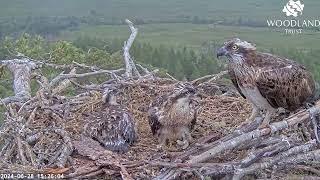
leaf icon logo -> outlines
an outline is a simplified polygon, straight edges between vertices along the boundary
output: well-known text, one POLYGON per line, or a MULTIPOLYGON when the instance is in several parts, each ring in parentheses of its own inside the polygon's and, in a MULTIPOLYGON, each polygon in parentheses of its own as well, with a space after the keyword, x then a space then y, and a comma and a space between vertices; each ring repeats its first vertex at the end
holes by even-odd
POLYGON ((289 0, 289 1, 284 7, 282 11, 288 16, 292 16, 296 17, 300 14, 301 16, 304 8, 304 4, 301 3, 300 0, 296 1, 292 0, 289 0))

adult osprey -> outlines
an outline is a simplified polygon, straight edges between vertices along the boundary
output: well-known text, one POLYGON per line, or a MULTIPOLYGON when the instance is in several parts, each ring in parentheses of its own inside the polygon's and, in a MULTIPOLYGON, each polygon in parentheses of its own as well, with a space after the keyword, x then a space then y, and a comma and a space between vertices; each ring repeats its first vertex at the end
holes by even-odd
POLYGON ((103 104, 100 110, 89 115, 86 119, 86 123, 84 127, 85 134, 91 137, 99 142, 108 149, 113 151, 122 152, 127 152, 130 145, 136 141, 136 137, 135 124, 134 119, 130 112, 124 107, 117 103, 116 96, 117 92, 117 88, 109 88, 104 92, 103 99, 103 104))
POLYGON ((161 147, 166 147, 167 142, 171 143, 176 141, 179 148, 184 149, 188 147, 190 142, 192 141, 192 137, 190 132, 194 127, 197 117, 197 113, 199 105, 199 97, 196 93, 196 89, 192 85, 188 83, 182 84, 178 83, 175 88, 173 92, 164 95, 159 97, 152 103, 150 108, 148 112, 149 122, 153 135, 157 137, 161 147))
POLYGON ((260 127, 265 127, 269 125, 270 119, 277 109, 281 107, 289 111, 293 111, 304 105, 309 98, 311 99, 315 91, 315 83, 310 72, 307 71, 305 67, 291 60, 273 55, 271 54, 258 52, 253 44, 236 38, 224 43, 224 46, 219 49, 216 57, 225 56, 229 59, 228 68, 231 79, 237 89, 242 96, 252 103, 253 109, 252 113, 245 123, 247 123, 253 120, 260 114, 260 110, 266 111, 266 115, 260 127))

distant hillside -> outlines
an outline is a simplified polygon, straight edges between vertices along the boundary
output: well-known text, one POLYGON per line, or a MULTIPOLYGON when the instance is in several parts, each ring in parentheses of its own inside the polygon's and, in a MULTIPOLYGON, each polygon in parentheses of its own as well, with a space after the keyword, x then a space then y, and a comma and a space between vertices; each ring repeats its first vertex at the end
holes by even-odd
MULTIPOLYGON (((200 0, 118 0, 0 0, 0 17, 12 17, 41 16, 74 16, 79 17, 93 15, 109 18, 120 19, 127 18, 140 18, 145 20, 166 21, 174 21, 193 18, 213 19, 217 20, 230 19, 241 17, 245 19, 260 20, 264 20, 268 17, 283 17, 282 10, 287 1, 285 0, 200 0)), ((305 5, 304 17, 319 17, 320 0, 301 0, 305 5)))
MULTIPOLYGON (((154 0, 0 0, 0 39, 5 36, 11 36, 16 37, 24 33, 37 34, 47 37, 54 37, 63 30, 76 30, 83 25, 93 26, 104 25, 122 25, 125 18, 129 18, 137 25, 141 24, 170 23, 216 24, 230 26, 265 27, 267 19, 282 19, 286 17, 282 11, 283 6, 288 2, 285 0, 280 1, 278 0, 206 0, 154 0)), ((304 0, 305 8, 302 18, 312 17, 312 19, 319 17, 318 7, 320 7, 320 0, 304 0)))

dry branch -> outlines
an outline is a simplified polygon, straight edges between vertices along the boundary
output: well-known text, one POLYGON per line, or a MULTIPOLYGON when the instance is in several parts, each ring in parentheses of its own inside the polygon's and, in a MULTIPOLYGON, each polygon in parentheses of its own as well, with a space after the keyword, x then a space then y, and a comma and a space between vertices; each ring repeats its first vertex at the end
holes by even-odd
POLYGON ((271 159, 267 160, 265 160, 261 163, 256 163, 246 168, 244 168, 236 169, 235 174, 234 172, 233 180, 239 180, 245 175, 257 172, 257 170, 265 169, 269 168, 277 163, 282 160, 293 155, 295 155, 301 153, 305 153, 311 150, 317 145, 315 140, 312 141, 307 143, 303 145, 294 147, 278 155, 271 159))
MULTIPOLYGON (((82 78, 90 76, 93 76, 103 74, 111 74, 119 72, 120 72, 124 69, 119 69, 117 70, 102 70, 91 72, 80 74, 61 74, 56 77, 58 78, 54 80, 58 82, 59 82, 65 79, 82 78)), ((54 82, 53 84, 55 84, 54 82)))
POLYGON ((199 78, 192 81, 192 84, 198 85, 199 84, 202 82, 206 81, 210 83, 217 80, 217 79, 221 79, 220 78, 228 73, 228 71, 221 71, 221 72, 217 74, 207 75, 199 78))
POLYGON ((171 79, 175 81, 179 81, 171 75, 172 74, 166 73, 167 76, 171 79))
MULTIPOLYGON (((60 83, 56 88, 55 86, 52 90, 52 94, 55 95, 60 93, 72 84, 71 81, 74 79, 66 79, 61 82, 60 83)), ((73 68, 70 72, 69 74, 76 74, 76 68, 73 68)))
POLYGON ((130 49, 138 33, 138 29, 134 27, 133 23, 129 20, 127 19, 125 20, 129 27, 131 31, 131 34, 126 42, 124 42, 123 53, 123 55, 125 63, 125 71, 126 69, 125 76, 128 78, 132 78, 134 72, 139 78, 140 76, 140 74, 137 69, 130 54, 130 49))

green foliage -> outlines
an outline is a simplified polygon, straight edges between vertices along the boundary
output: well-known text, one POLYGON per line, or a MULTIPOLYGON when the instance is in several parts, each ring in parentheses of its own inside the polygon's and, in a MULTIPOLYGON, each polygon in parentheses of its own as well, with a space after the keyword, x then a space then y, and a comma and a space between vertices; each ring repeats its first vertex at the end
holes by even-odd
POLYGON ((3 108, 5 107, 0 107, 0 125, 1 125, 4 119, 4 113, 3 113, 5 109, 3 108))
POLYGON ((121 68, 123 64, 122 57, 119 52, 112 55, 105 51, 97 48, 91 48, 86 57, 86 60, 89 62, 83 62, 90 65, 94 65, 105 69, 116 69, 121 68))
MULTIPOLYGON (((119 56, 115 54, 116 55, 110 55, 107 51, 97 48, 93 48, 89 51, 85 51, 81 48, 77 47, 70 42, 64 41, 60 41, 49 43, 39 36, 32 36, 28 34, 23 34, 20 38, 16 39, 7 37, 1 42, 0 47, 0 57, 4 59, 9 59, 16 56, 17 52, 24 54, 26 56, 36 60, 44 60, 48 62, 59 64, 70 64, 74 61, 80 63, 84 63, 90 65, 96 65, 107 69, 118 68, 121 66, 122 61, 119 61, 119 56)), ((5 68, 1 68, 0 71, 1 76, 0 77, 0 98, 1 98, 13 95, 12 90, 12 78, 10 73, 5 68)), ((60 71, 50 68, 44 68, 41 73, 50 79, 56 76, 60 71)), ((37 84, 33 80, 31 85, 33 90, 37 89, 37 84)), ((93 84, 97 80, 92 79, 93 84)))
POLYGON ((28 34, 23 34, 21 37, 15 40, 13 38, 7 37, 4 40, 1 44, 0 51, 1 52, 0 57, 6 58, 11 57, 17 54, 18 52, 24 54, 24 55, 34 59, 38 59, 42 58, 45 53, 46 44, 43 38, 39 36, 32 36, 28 34))
POLYGON ((7 97, 13 95, 13 92, 11 88, 9 87, 12 87, 12 79, 8 77, 10 77, 11 76, 7 73, 1 77, 0 84, 0 98, 7 97))
POLYGON ((50 47, 50 52, 51 58, 50 60, 55 63, 60 64, 70 63, 74 61, 76 61, 82 63, 83 63, 85 59, 85 56, 84 51, 74 46, 71 42, 63 41, 59 41, 55 43, 53 43, 50 47))

